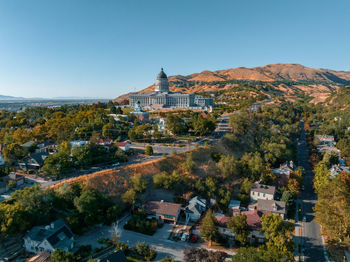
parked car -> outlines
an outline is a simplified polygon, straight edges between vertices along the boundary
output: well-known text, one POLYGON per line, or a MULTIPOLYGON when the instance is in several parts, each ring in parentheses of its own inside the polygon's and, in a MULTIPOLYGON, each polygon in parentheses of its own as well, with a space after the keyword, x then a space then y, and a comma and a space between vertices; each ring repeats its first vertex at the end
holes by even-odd
POLYGON ((189 236, 187 233, 183 233, 181 239, 181 241, 187 241, 189 236))

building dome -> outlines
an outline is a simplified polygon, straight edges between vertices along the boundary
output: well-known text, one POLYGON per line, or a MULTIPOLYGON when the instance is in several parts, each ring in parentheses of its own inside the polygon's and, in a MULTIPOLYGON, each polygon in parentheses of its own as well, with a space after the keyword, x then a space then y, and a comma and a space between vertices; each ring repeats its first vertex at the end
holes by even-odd
POLYGON ((167 76, 164 72, 162 67, 161 69, 161 72, 158 74, 157 79, 159 79, 166 78, 167 80, 167 76))
POLYGON ((161 68, 161 72, 158 74, 155 85, 155 92, 169 92, 169 84, 168 79, 166 74, 164 73, 163 68, 161 68))

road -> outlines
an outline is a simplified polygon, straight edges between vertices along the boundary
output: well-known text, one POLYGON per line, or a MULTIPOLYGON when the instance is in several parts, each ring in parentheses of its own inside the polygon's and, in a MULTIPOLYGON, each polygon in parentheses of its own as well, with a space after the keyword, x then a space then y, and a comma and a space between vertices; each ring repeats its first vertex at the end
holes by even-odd
POLYGON ((306 141, 306 136, 304 128, 304 123, 305 122, 301 121, 301 133, 300 138, 298 144, 298 165, 304 167, 306 174, 304 178, 304 189, 299 196, 300 201, 302 206, 303 214, 306 218, 306 222, 303 222, 302 231, 302 235, 304 246, 304 257, 305 261, 318 261, 316 262, 329 261, 325 258, 324 254, 322 238, 320 234, 320 227, 314 220, 315 215, 313 209, 313 208, 317 202, 317 196, 314 191, 313 186, 313 179, 314 175, 311 167, 308 161, 309 159, 309 153, 306 141))

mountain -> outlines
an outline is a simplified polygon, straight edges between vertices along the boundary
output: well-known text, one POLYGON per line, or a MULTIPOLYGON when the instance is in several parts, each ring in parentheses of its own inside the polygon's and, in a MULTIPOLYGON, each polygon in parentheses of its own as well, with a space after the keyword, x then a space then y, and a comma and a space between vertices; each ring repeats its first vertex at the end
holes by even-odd
MULTIPOLYGON (((263 66, 250 68, 240 67, 231 69, 212 71, 205 71, 184 76, 180 75, 169 76, 170 91, 179 92, 191 93, 229 89, 234 87, 234 81, 261 81, 274 88, 284 97, 292 100, 296 98, 295 96, 300 92, 314 97, 313 103, 323 101, 340 86, 345 85, 350 85, 350 72, 325 69, 317 69, 311 68, 298 64, 290 64, 280 63, 278 64, 271 64, 263 66)), ((153 91, 154 85, 137 92, 140 93, 153 91)), ((129 94, 117 97, 116 101, 127 99, 129 94)))
POLYGON ((10 96, 0 95, 0 100, 22 100, 25 98, 20 97, 16 97, 10 96))

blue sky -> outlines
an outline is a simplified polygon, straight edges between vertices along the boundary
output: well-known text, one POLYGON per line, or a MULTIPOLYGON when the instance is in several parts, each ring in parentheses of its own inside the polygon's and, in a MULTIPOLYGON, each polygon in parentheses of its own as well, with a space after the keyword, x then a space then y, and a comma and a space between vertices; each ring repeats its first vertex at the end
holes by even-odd
POLYGON ((249 1, 237 0, 105 0, 0 0, 0 94, 27 97, 81 96, 114 98, 126 92, 143 89, 153 83, 158 72, 162 66, 168 75, 187 74, 208 70, 224 69, 242 66, 251 67, 274 63, 299 63, 306 66, 350 71, 350 1, 302 0, 253 0, 249 1))

